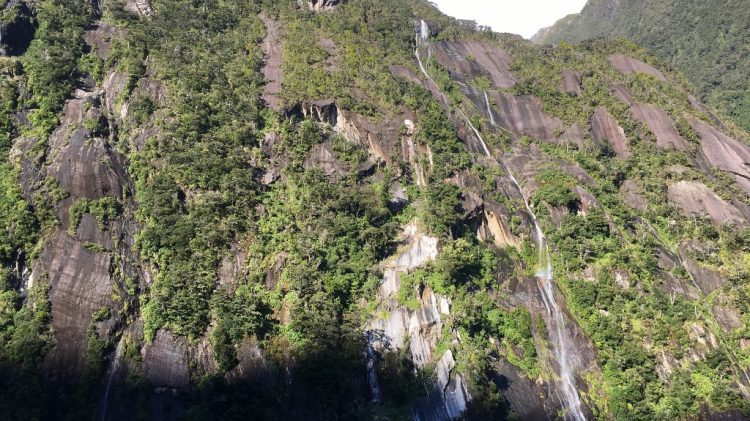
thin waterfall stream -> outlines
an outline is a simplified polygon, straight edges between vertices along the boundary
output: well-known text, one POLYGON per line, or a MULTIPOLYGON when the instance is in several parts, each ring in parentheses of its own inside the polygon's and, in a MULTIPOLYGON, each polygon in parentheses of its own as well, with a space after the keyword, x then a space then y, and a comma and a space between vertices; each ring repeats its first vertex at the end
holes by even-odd
MULTIPOLYGON (((570 341, 565 329, 565 322, 563 313, 556 300, 553 288, 553 270, 548 246, 545 237, 536 217, 517 180, 509 167, 501 160, 497 161, 505 168, 512 182, 521 194, 526 209, 532 219, 536 233, 536 243, 538 251, 538 258, 536 276, 539 281, 538 286, 547 312, 554 322, 554 326, 548 329, 553 338, 552 344, 560 367, 560 390, 562 394, 562 404, 567 410, 566 419, 571 419, 577 421, 583 421, 587 418, 583 415, 581 400, 575 385, 575 377, 568 357, 571 347, 570 341)), ((487 156, 492 157, 480 133, 473 125, 465 114, 461 111, 462 116, 479 140, 487 156)))
POLYGON ((108 398, 112 382, 115 374, 119 366, 120 361, 122 356, 123 346, 123 342, 122 337, 117 345, 114 358, 110 372, 107 381, 106 387, 100 404, 101 412, 100 420, 104 421, 106 418, 108 403, 108 398))
MULTIPOLYGON (((557 357, 559 367, 561 403, 566 412, 564 416, 568 420, 583 421, 587 418, 583 414, 581 398, 575 385, 575 376, 568 357, 571 350, 570 339, 566 333, 565 324, 563 313, 556 300, 553 287, 553 270, 548 246, 544 234, 532 209, 510 167, 501 160, 496 160, 506 169, 512 182, 521 194, 526 209, 532 219, 536 233, 536 244, 538 251, 538 257, 536 277, 539 281, 537 284, 545 307, 554 326, 548 326, 549 333, 552 337, 553 350, 557 357)), ((426 44, 429 38, 429 28, 424 20, 420 20, 420 29, 416 37, 417 41, 417 48, 415 52, 420 69, 428 80, 432 81, 420 59, 419 49, 422 44, 426 44)), ((480 142, 485 155, 489 158, 493 158, 481 134, 463 111, 459 109, 459 113, 472 130, 480 142)), ((494 120, 486 91, 484 91, 485 102, 493 126, 494 120)))
POLYGON ((490 118, 490 122, 493 126, 497 124, 496 123, 494 118, 494 114, 492 113, 488 97, 486 90, 484 92, 483 90, 487 112, 490 118))

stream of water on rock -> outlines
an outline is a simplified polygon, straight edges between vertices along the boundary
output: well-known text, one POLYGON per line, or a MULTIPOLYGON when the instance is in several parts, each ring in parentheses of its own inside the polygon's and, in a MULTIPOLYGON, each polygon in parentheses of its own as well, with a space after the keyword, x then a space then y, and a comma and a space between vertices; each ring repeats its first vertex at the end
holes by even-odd
MULTIPOLYGON (((536 231, 536 244, 538 251, 538 258, 536 276, 539 282, 537 284, 541 294, 543 302, 553 326, 548 326, 549 333, 552 337, 553 350, 556 355, 559 365, 561 403, 565 411, 565 419, 582 421, 586 419, 583 413, 581 400, 575 385, 575 376, 568 357, 571 350, 571 342, 566 330, 564 315, 555 298, 553 286, 553 272, 551 258, 544 234, 532 209, 511 169, 501 160, 497 161, 506 169, 512 182, 521 194, 527 211, 531 217, 536 231)), ((420 20, 420 27, 416 37, 417 41, 417 47, 415 54, 422 72, 428 80, 432 80, 428 74, 420 58, 419 49, 422 45, 426 45, 429 39, 429 28, 424 20, 420 20)), ((493 158, 479 131, 477 130, 463 111, 458 111, 479 140, 486 156, 493 158)), ((485 90, 484 94, 486 106, 492 122, 494 125, 494 118, 490 108, 488 97, 485 90)))
MULTIPOLYGON (((536 217, 517 180, 509 167, 502 160, 497 161, 505 168, 512 182, 521 194, 527 211, 531 217, 536 231, 536 244, 538 251, 538 258, 536 276, 539 281, 537 285, 546 309, 555 326, 547 327, 553 338, 552 344, 560 367, 560 391, 562 395, 562 404, 567 411, 565 418, 577 421, 584 421, 585 417, 582 411, 582 403, 575 384, 575 377, 568 356, 571 349, 571 344, 565 326, 564 315, 555 298, 553 287, 553 272, 549 248, 542 230, 536 217)), ((461 112, 462 116, 478 138, 487 156, 492 157, 480 133, 473 125, 465 114, 461 112)))
POLYGON ((123 342, 122 338, 118 343, 116 349, 114 358, 111 369, 109 373, 105 390, 100 404, 101 412, 100 421, 104 421, 106 418, 108 403, 108 397, 113 379, 116 372, 118 368, 122 355, 123 347, 123 342))

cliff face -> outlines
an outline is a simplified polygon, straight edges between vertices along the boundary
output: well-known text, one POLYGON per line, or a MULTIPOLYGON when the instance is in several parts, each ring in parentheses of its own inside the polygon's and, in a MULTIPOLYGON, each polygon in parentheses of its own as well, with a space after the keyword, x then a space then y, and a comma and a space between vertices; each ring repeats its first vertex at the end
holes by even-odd
MULTIPOLYGON (((37 25, 34 43, 2 60, 1 176, 0 233, 0 371, 3 390, 0 405, 11 418, 288 419, 577 419, 738 418, 747 415, 749 346, 747 294, 750 263, 750 137, 701 104, 680 77, 634 46, 600 41, 577 47, 541 48, 514 37, 495 35, 442 15, 426 2, 368 0, 261 3, 108 1, 100 3, 38 1, 27 11, 37 25)), ((596 16, 615 22, 624 2, 597 4, 596 16)))
POLYGON ((750 22, 746 4, 741 1, 718 4, 688 0, 672 2, 660 1, 646 3, 624 0, 612 1, 588 1, 580 14, 567 16, 548 28, 541 29, 532 39, 539 44, 553 44, 561 41, 576 42, 603 37, 611 39, 625 38, 651 50, 666 62, 682 71, 696 88, 702 100, 719 109, 746 130, 750 128, 750 106, 745 69, 750 65, 750 59, 745 52, 735 51, 734 46, 747 44, 749 40, 750 22), (737 10, 737 13, 726 13, 725 10, 737 10))

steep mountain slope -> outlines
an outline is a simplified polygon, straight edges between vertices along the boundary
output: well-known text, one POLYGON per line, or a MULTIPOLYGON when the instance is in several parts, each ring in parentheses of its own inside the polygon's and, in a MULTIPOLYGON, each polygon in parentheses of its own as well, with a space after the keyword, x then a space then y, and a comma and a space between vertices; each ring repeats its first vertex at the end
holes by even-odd
POLYGON ((555 44, 561 41, 575 42, 602 37, 613 39, 625 38, 652 51, 666 62, 680 70, 696 88, 702 100, 723 112, 746 130, 750 130, 750 81, 747 76, 750 65, 750 4, 745 0, 734 0, 717 2, 690 0, 670 1, 590 0, 579 14, 567 16, 550 27, 540 30, 534 37, 535 42, 555 44))
POLYGON ((750 348, 750 180, 748 134, 724 123, 691 94, 683 79, 631 44, 602 41, 542 48, 512 36, 493 34, 443 15, 422 0, 277 1, 153 0, 41 0, 5 6, 32 26, 33 38, 0 39, 13 47, 2 63, 0 151, 6 156, 0 165, 0 260, 0 414, 7 419, 508 419, 581 419, 742 418, 748 415, 750 348))

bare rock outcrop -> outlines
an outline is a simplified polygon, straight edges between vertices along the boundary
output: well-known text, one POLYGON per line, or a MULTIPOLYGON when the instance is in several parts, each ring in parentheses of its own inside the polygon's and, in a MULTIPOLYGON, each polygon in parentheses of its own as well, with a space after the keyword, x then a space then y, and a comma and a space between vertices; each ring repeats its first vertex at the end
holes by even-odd
MULTIPOLYGON (((412 310, 398 303, 394 297, 401 287, 400 276, 435 259, 437 255, 437 239, 422 234, 414 222, 405 227, 401 239, 405 244, 395 256, 383 264, 384 277, 379 294, 382 301, 380 310, 388 313, 386 317, 380 316, 370 321, 366 334, 369 349, 382 353, 395 351, 404 348, 408 342, 410 358, 416 367, 422 368, 433 361, 433 353, 443 334, 443 317, 450 314, 450 301, 446 298, 434 293, 428 286, 414 292, 419 298, 419 309, 412 310)), ((461 374, 454 372, 455 362, 451 350, 446 350, 438 361, 435 369, 437 380, 426 397, 414 403, 414 419, 425 420, 450 420, 459 418, 466 409, 470 397, 467 385, 461 374)), ((376 388, 377 377, 370 379, 371 388, 376 388)))
POLYGON ((682 151, 687 151, 689 147, 687 142, 679 133, 672 118, 663 110, 655 105, 636 102, 633 98, 632 94, 628 88, 620 84, 615 84, 612 88, 614 95, 623 102, 630 106, 630 110, 633 117, 649 129, 655 135, 657 147, 664 149, 674 149, 682 151))
POLYGON ((492 92, 491 96, 496 104, 495 108, 498 112, 500 124, 515 134, 521 136, 526 135, 534 139, 539 139, 557 142, 559 132, 563 130, 563 124, 561 120, 546 113, 542 109, 541 101, 536 97, 529 95, 516 96, 500 92, 492 92))
POLYGON ((605 107, 599 107, 592 116, 590 121, 591 125, 591 133, 594 140, 598 142, 608 142, 612 149, 620 159, 627 159, 631 153, 627 138, 623 129, 605 107))
POLYGON ((734 139, 701 120, 697 119, 693 117, 689 117, 689 121, 694 129, 700 137, 701 147, 701 154, 711 165, 731 173, 738 185, 750 196, 750 146, 734 139))
POLYGON ((93 29, 85 30, 84 37, 85 43, 90 46, 92 50, 100 59, 105 60, 109 57, 112 41, 122 36, 122 30, 104 21, 98 21, 93 29))
POLYGON ((610 63, 618 70, 624 74, 631 75, 638 73, 646 74, 654 77, 661 81, 666 81, 666 79, 662 72, 650 65, 639 60, 620 54, 614 54, 609 57, 610 63))
POLYGON ((688 151, 688 146, 687 142, 678 132, 674 122, 667 114, 667 113, 658 107, 650 104, 636 104, 631 107, 631 111, 636 119, 647 126, 655 136, 657 146, 663 149, 674 149, 682 151, 688 151))
POLYGON ((74 98, 65 103, 61 124, 51 135, 48 142, 52 162, 46 169, 46 175, 55 178, 63 190, 68 192, 73 198, 98 199, 105 196, 119 197, 122 189, 121 180, 125 179, 124 166, 119 155, 110 150, 104 137, 108 129, 106 120, 101 111, 101 97, 97 94, 78 90, 74 98))
POLYGON ((561 91, 575 96, 579 96, 582 94, 581 79, 582 76, 580 72, 571 70, 564 70, 562 73, 562 79, 560 87, 561 91))
POLYGON ((316 168, 320 169, 325 176, 332 180, 338 180, 346 176, 348 172, 345 164, 339 161, 334 155, 330 142, 326 142, 315 145, 312 149, 309 156, 306 160, 303 165, 305 169, 316 168))
POLYGON ((262 43, 262 47, 265 58, 261 71, 266 81, 262 97, 269 107, 277 112, 281 110, 281 101, 279 97, 282 89, 283 74, 281 70, 282 54, 282 47, 279 30, 279 23, 262 13, 260 16, 266 28, 266 35, 262 43))
POLYGON ((631 180, 625 180, 620 188, 620 193, 625 204, 636 210, 645 211, 648 209, 648 201, 644 195, 643 191, 635 181, 631 180))
POLYGON ((516 79, 510 71, 511 59, 510 55, 498 46, 478 41, 462 40, 460 41, 447 41, 434 43, 433 47, 436 59, 439 63, 458 75, 468 79, 484 75, 489 76, 495 88, 509 88, 515 85, 516 79))
POLYGON ((448 421, 460 418, 471 398, 465 381, 460 373, 452 374, 456 364, 451 351, 447 350, 438 362, 436 367, 437 381, 432 392, 425 398, 416 403, 414 409, 414 419, 418 421, 448 421))
POLYGON ((669 201, 678 206, 687 216, 700 215, 707 215, 716 225, 727 224, 747 225, 747 221, 736 207, 725 201, 715 193, 707 186, 701 183, 692 181, 681 181, 668 187, 668 195, 669 201))
POLYGON ((143 358, 145 365, 146 375, 154 387, 185 388, 189 385, 190 378, 188 360, 188 345, 185 338, 179 337, 166 330, 160 330, 157 334, 152 343, 146 345, 142 350, 143 358))
POLYGON ((113 285, 110 275, 110 254, 93 252, 86 248, 78 241, 59 230, 47 245, 38 262, 34 272, 47 274, 50 287, 50 295, 52 324, 55 334, 55 346, 47 356, 47 363, 54 372, 79 373, 84 368, 87 331, 92 321, 92 315, 102 307, 110 305, 113 285))

